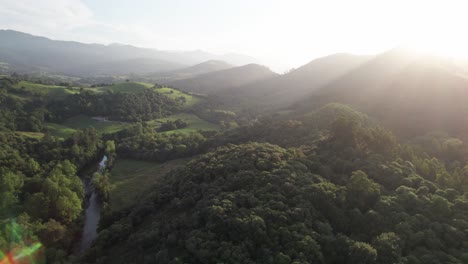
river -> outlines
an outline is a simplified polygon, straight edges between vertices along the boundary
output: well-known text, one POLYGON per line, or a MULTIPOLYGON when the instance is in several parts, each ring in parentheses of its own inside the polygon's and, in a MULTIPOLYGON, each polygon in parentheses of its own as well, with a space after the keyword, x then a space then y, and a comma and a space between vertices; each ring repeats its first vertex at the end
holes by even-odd
MULTIPOLYGON (((84 184, 86 195, 89 199, 88 206, 85 211, 85 217, 83 230, 81 240, 77 249, 77 253, 82 253, 91 246, 92 243, 97 236, 97 229, 100 217, 101 204, 99 200, 98 195, 93 185, 92 180, 87 180, 84 184)), ((98 173, 103 173, 105 169, 108 157, 104 155, 98 167, 98 173)))

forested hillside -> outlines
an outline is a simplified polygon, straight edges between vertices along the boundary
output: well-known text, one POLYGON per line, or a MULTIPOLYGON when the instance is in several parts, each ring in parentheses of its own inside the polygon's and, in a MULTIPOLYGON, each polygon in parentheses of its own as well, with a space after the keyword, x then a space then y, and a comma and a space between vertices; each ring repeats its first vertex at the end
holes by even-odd
POLYGON ((264 107, 276 107, 276 108, 288 106, 319 89, 331 82, 344 76, 359 67, 372 58, 372 56, 359 56, 348 54, 335 54, 316 59, 296 69, 293 69, 286 73, 278 76, 245 84, 235 89, 225 91, 225 96, 229 95, 233 98, 240 98, 260 105, 264 107))
POLYGON ((188 163, 185 167, 168 174, 151 188, 135 205, 114 213, 101 226, 100 234, 94 246, 82 259, 87 263, 124 263, 134 261, 145 263, 391 263, 463 263, 467 257, 463 249, 468 239, 465 231, 467 219, 465 165, 462 145, 450 143, 458 139, 436 137, 415 141, 408 144, 400 141, 389 131, 377 125, 362 114, 342 105, 330 105, 298 120, 275 121, 266 119, 254 125, 233 130, 207 143, 215 149, 188 163), (121 252, 117 257, 110 252, 121 252))
POLYGON ((159 85, 125 83, 106 86, 73 86, 69 83, 54 82, 49 79, 43 80, 22 75, 15 75, 0 78, 0 250, 10 256, 20 259, 26 249, 31 259, 48 263, 62 263, 78 252, 77 248, 83 235, 82 229, 87 220, 83 212, 89 206, 91 193, 88 186, 91 181, 102 207, 109 201, 109 172, 115 160, 116 151, 122 157, 160 161, 192 155, 206 139, 199 131, 217 129, 216 125, 203 120, 206 129, 197 123, 193 125, 196 116, 181 112, 202 101, 201 98, 159 85), (147 148, 155 153, 148 155, 137 151, 134 143, 143 140, 147 148), (190 117, 186 121, 176 118, 175 127, 166 127, 164 133, 155 133, 171 121, 172 116, 190 117), (107 160, 105 170, 100 173, 93 173, 104 154, 107 160), (150 135, 156 137, 159 151, 151 149, 154 145, 147 143, 154 140, 150 135), (184 133, 178 132, 179 129, 186 129, 184 133))
POLYGON ((346 75, 331 82, 312 94, 307 100, 302 100, 300 106, 304 112, 334 102, 349 104, 364 112, 371 114, 383 124, 404 136, 416 136, 432 130, 445 131, 465 139, 467 110, 465 100, 468 95, 468 80, 463 73, 464 67, 457 67, 450 60, 425 54, 420 54, 399 49, 395 49, 382 54, 346 75))
MULTIPOLYGON (((289 74, 278 77, 267 69, 256 65, 201 74, 197 77, 212 76, 211 81, 198 87, 209 95, 192 93, 161 85, 128 80, 120 83, 104 82, 86 82, 16 74, 0 77, 0 250, 17 257, 20 249, 30 250, 33 259, 49 263, 324 263, 408 263, 465 263, 468 259, 465 248, 468 243, 468 203, 465 194, 468 189, 464 117, 465 80, 462 74, 454 74, 444 62, 417 56, 404 56, 394 51, 372 58, 357 58, 340 55, 317 61, 289 74), (253 89, 248 97, 239 85, 239 94, 222 92, 231 88, 229 79, 238 84, 248 67, 253 67, 279 83, 299 77, 305 80, 298 91, 303 92, 293 104, 282 108, 276 100, 264 107, 273 94, 258 102, 254 98, 267 90, 253 89), (94 222, 98 225, 96 237, 90 237, 83 231, 89 222, 89 208, 98 207, 94 222), (323 78, 313 83, 306 80, 312 72, 323 78), (89 246, 83 247, 83 239, 89 239, 89 246), (344 59, 350 62, 346 65, 336 62, 344 59)), ((289 97, 277 99, 283 102, 294 100, 289 97)), ((279 91, 276 85, 269 91, 279 91)))
POLYGON ((369 1, 293 1, 247 0, 225 1, 0 0, 0 264, 405 264, 468 264, 468 37, 466 33, 468 1, 419 0, 369 1))

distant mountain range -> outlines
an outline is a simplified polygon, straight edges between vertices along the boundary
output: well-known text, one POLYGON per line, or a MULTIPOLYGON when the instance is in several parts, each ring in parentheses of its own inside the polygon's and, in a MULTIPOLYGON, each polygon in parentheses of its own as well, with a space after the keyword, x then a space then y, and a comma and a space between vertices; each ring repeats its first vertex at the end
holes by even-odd
POLYGON ((21 72, 44 72, 68 75, 87 76, 96 76, 130 74, 144 74, 158 72, 165 72, 180 69, 210 60, 219 60, 234 65, 243 65, 256 62, 254 58, 248 56, 236 54, 215 55, 202 51, 164 51, 119 44, 104 45, 98 44, 87 44, 70 41, 59 41, 11 30, 0 30, 0 63, 3 65, 7 64, 10 69, 21 72))
MULTIPOLYGON (((404 131, 411 134, 407 127, 412 127, 414 134, 441 128, 446 131, 461 131, 468 133, 468 105, 466 101, 468 97, 468 63, 460 63, 447 59, 397 48, 375 56, 359 56, 347 54, 336 54, 316 59, 301 67, 280 76, 264 66, 256 64, 245 64, 255 59, 243 56, 218 56, 200 51, 178 52, 161 51, 118 44, 107 45, 89 44, 66 41, 57 41, 9 30, 0 30, 0 71, 7 69, 16 69, 31 72, 39 71, 69 75, 86 76, 113 76, 133 73, 146 78, 187 91, 212 95, 223 98, 226 103, 244 107, 287 109, 302 113, 309 112, 326 104, 334 102, 348 104, 377 118, 397 132, 404 131)), ((465 139, 464 135, 456 135, 465 139)))

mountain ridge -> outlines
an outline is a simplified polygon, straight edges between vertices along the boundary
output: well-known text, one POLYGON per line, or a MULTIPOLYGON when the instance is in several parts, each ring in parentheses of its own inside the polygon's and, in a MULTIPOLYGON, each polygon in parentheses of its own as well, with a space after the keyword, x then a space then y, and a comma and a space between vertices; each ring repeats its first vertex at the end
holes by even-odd
MULTIPOLYGON (((123 72, 141 74, 155 72, 171 71, 210 60, 224 60, 233 64, 241 63, 242 64, 255 62, 254 58, 248 56, 227 54, 221 55, 217 55, 198 50, 177 52, 143 48, 122 44, 117 45, 87 44, 75 41, 55 40, 45 37, 30 34, 12 30, 0 30, 0 38, 3 40, 0 43, 0 61, 6 62, 18 69, 24 68, 27 66, 38 71, 44 71, 69 75, 78 75, 82 74, 89 75, 95 70, 107 75, 111 75, 115 72, 107 72, 99 68, 92 65, 97 63, 101 65, 108 64, 120 64, 118 74, 123 72), (146 67, 140 67, 136 64, 125 65, 125 60, 140 59, 154 60, 152 64, 146 67), (133 68, 139 68, 137 72, 130 70, 133 68), (159 64, 159 68, 154 66, 159 64)), ((105 65, 104 69, 110 65, 105 65)))

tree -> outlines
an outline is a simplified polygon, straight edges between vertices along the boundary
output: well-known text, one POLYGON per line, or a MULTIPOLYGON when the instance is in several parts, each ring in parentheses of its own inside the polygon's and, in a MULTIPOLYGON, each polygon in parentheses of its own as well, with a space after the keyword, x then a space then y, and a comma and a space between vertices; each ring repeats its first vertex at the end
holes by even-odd
POLYGON ((356 263, 365 264, 369 264, 380 263, 376 261, 377 259, 377 251, 372 246, 367 243, 361 242, 352 242, 350 246, 349 247, 349 257, 347 261, 347 263, 352 264, 356 263))
POLYGON ((4 169, 0 169, 0 216, 5 216, 13 213, 14 207, 19 201, 18 196, 19 189, 23 186, 23 181, 22 176, 6 170, 4 169))
POLYGON ((351 206, 359 208, 361 211, 365 211, 372 207, 376 203, 380 196, 380 185, 369 179, 366 173, 360 170, 353 172, 351 178, 346 186, 347 190, 347 194, 346 198, 348 202, 351 206))
POLYGON ((383 233, 378 236, 373 240, 372 245, 377 251, 378 255, 377 262, 383 264, 392 264, 400 262, 402 252, 401 251, 400 239, 393 231, 388 233, 383 233))
POLYGON ((346 117, 341 114, 331 125, 330 131, 331 133, 331 137, 332 141, 339 146, 344 147, 354 147, 357 142, 357 133, 358 125, 356 121, 352 119, 346 117))

